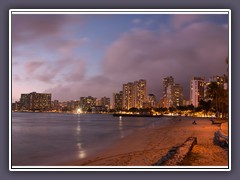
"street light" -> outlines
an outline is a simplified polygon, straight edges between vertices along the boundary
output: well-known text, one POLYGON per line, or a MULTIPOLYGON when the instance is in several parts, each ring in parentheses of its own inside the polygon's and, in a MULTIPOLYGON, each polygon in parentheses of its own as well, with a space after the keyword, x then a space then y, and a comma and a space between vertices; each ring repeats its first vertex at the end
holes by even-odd
POLYGON ((81 108, 78 108, 77 111, 78 114, 81 114, 82 112, 81 108))

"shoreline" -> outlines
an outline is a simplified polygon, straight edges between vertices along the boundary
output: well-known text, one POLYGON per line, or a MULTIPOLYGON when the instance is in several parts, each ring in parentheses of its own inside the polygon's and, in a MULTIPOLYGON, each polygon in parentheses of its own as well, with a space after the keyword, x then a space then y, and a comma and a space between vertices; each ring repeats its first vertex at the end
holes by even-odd
POLYGON ((219 125, 213 125, 210 120, 210 118, 182 117, 171 117, 164 121, 163 125, 155 127, 151 129, 140 129, 114 143, 108 148, 97 154, 82 160, 76 160, 60 164, 60 166, 151 166, 164 156, 172 147, 181 145, 187 138, 191 136, 197 137, 197 143, 189 154, 185 161, 183 161, 183 165, 194 166, 228 166, 228 151, 218 146, 213 144, 214 133, 220 129, 219 125), (195 119, 197 125, 191 124, 195 119))

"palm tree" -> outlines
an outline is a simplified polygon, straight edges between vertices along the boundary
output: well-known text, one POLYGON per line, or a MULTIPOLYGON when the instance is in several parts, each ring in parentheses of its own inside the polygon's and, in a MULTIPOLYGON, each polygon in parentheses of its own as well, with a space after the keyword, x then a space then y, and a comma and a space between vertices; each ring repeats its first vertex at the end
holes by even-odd
POLYGON ((212 82, 208 85, 207 90, 207 96, 205 97, 212 99, 213 105, 214 110, 215 109, 216 115, 218 118, 221 112, 222 119, 224 117, 227 111, 228 101, 228 94, 227 90, 224 89, 223 86, 220 85, 216 82, 212 82))
POLYGON ((199 105, 202 109, 204 111, 204 115, 207 115, 211 107, 212 101, 211 100, 205 101, 201 99, 199 103, 199 105))
POLYGON ((219 107, 222 114, 222 118, 225 118, 227 114, 228 104, 228 94, 227 90, 226 90, 222 88, 219 93, 220 97, 219 95, 219 106, 221 107, 219 107))

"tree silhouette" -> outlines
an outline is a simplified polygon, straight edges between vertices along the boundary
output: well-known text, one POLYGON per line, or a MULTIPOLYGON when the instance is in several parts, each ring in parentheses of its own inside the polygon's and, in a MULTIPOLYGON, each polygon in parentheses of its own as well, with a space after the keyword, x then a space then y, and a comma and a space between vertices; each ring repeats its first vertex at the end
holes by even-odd
POLYGON ((228 94, 227 90, 224 89, 219 83, 215 82, 211 82, 207 87, 206 98, 208 98, 212 99, 212 107, 214 110, 216 114, 216 117, 220 117, 220 113, 222 117, 226 117, 226 116, 228 104, 228 94))

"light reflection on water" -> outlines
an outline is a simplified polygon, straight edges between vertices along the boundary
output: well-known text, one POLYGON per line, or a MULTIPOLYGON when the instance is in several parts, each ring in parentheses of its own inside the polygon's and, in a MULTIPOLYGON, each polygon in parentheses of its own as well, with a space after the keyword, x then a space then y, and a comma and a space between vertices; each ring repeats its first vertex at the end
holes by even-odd
POLYGON ((84 159, 87 155, 86 151, 82 148, 82 144, 81 143, 77 143, 78 151, 78 155, 79 159, 84 159))
POLYGON ((123 127, 122 118, 119 118, 119 122, 118 126, 119 124, 118 128, 119 126, 120 138, 124 138, 124 134, 123 127))
POLYGON ((13 165, 53 165, 78 159, 83 159, 96 153, 108 147, 119 139, 124 138, 133 131, 140 128, 153 128, 163 121, 157 118, 136 118, 124 117, 120 119, 111 115, 83 114, 68 114, 46 113, 13 113, 12 118, 12 157, 13 165))
POLYGON ((80 141, 80 138, 79 138, 81 135, 81 130, 80 121, 80 117, 78 117, 77 123, 76 132, 78 139, 77 147, 78 149, 78 155, 79 159, 82 159, 86 157, 87 155, 87 154, 83 147, 82 148, 82 143, 78 142, 80 141))

